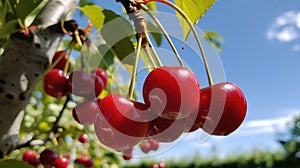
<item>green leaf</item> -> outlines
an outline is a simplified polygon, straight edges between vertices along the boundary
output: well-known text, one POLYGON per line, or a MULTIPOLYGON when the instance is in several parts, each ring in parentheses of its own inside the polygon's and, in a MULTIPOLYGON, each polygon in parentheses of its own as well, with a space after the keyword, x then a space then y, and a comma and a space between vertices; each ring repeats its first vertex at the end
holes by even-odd
POLYGON ((18 0, 20 1, 15 1, 14 3, 15 9, 14 9, 18 18, 22 20, 20 21, 25 21, 26 17, 31 13, 44 1, 49 1, 47 0, 18 0))
POLYGON ((162 39, 162 34, 158 32, 160 32, 160 30, 157 26, 150 22, 147 22, 147 29, 149 33, 150 31, 150 33, 153 37, 157 45, 161 45, 162 39))
POLYGON ((3 160, 1 161, 0 162, 0 167, 3 168, 31 168, 33 167, 28 164, 24 162, 16 160, 3 160))
POLYGON ((154 2, 149 2, 151 3, 147 3, 147 6, 150 10, 155 11, 157 10, 156 3, 154 2))
POLYGON ((104 12, 103 14, 104 9, 98 6, 94 5, 86 5, 88 6, 84 6, 79 8, 90 20, 93 25, 98 29, 99 29, 103 26, 105 18, 104 12))
POLYGON ((0 38, 2 38, 7 35, 11 34, 17 31, 18 30, 20 30, 20 28, 18 28, 18 20, 12 20, 8 22, 1 27, 0 32, 0 38))
POLYGON ((24 22, 25 27, 27 27, 31 25, 34 20, 37 16, 37 15, 44 6, 45 8, 45 6, 48 2, 49 1, 45 0, 43 1, 36 6, 36 8, 29 13, 25 19, 24 22))
MULTIPOLYGON (((197 22, 207 11, 215 2, 217 0, 174 0, 177 6, 182 9, 189 18, 193 24, 196 24, 197 22)), ((186 39, 191 30, 189 26, 185 20, 183 19, 179 13, 176 14, 179 16, 180 23, 182 27, 183 31, 184 39, 186 39)))
MULTIPOLYGON (((101 8, 95 5, 92 5, 88 6, 80 7, 80 10, 90 19, 92 24, 99 30, 103 38, 109 47, 110 51, 121 61, 129 55, 135 51, 133 42, 131 41, 132 37, 135 33, 134 34, 134 29, 133 27, 128 20, 118 15, 112 11, 101 8)), ((129 65, 131 67, 133 63, 133 59, 126 59, 125 63, 129 65)))
POLYGON ((206 39, 208 41, 220 52, 222 51, 222 43, 224 43, 224 39, 221 37, 223 36, 221 36, 215 32, 210 31, 206 31, 206 33, 205 31, 203 35, 204 39, 206 39))
POLYGON ((102 27, 100 32, 102 36, 106 42, 109 47, 110 45, 110 49, 117 58, 121 61, 126 59, 126 62, 122 62, 131 65, 133 64, 133 59, 128 59, 130 54, 131 54, 135 51, 134 44, 131 40, 134 36, 135 32, 133 27, 128 20, 120 16, 109 10, 103 10, 104 16, 105 14, 104 26, 102 27))

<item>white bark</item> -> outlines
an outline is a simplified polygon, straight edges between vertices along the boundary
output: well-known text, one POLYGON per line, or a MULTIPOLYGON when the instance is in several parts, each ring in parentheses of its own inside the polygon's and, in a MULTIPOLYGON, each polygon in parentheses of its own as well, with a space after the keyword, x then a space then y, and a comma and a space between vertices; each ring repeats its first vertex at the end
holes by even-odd
MULTIPOLYGON (((58 23, 69 9, 79 3, 79 0, 50 0, 48 3, 38 16, 33 25, 40 27, 30 36, 25 36, 20 32, 11 36, 8 45, 0 59, 0 158, 4 156, 14 149, 20 140, 19 135, 19 128, 24 115, 24 110, 30 97, 24 97, 23 94, 32 84, 36 82, 40 75, 44 73, 48 66, 50 60, 54 54, 63 35, 55 31, 56 30, 47 29, 47 27, 58 23)), ((65 20, 71 19, 72 15, 71 13, 65 20)))

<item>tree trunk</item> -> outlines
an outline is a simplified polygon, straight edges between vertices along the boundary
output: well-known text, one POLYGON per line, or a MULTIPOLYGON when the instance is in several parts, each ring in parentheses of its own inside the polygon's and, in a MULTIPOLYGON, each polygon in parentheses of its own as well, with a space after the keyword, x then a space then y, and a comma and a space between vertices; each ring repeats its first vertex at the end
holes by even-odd
MULTIPOLYGON (((6 155, 14 149, 19 144, 20 140, 19 133, 20 125, 23 119, 25 107, 28 103, 30 96, 25 96, 30 94, 24 94, 41 76, 46 71, 63 35, 62 33, 48 26, 58 23, 70 8, 76 6, 79 2, 79 0, 50 0, 46 6, 42 10, 37 17, 33 24, 34 25, 38 26, 38 29, 31 31, 31 35, 25 35, 21 32, 11 35, 7 46, 3 54, 0 58, 0 158, 6 155)), ((70 13, 65 20, 71 19, 73 15, 70 13)))

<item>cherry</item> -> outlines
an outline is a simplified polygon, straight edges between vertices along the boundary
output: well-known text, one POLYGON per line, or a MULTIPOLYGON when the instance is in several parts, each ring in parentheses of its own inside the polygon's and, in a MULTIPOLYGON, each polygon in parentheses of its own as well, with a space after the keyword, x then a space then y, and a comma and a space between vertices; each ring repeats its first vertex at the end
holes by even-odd
POLYGON ((153 139, 151 138, 149 139, 148 140, 149 145, 150 143, 151 149, 152 150, 156 151, 159 147, 159 143, 153 139))
POLYGON ((77 104, 77 105, 72 111, 73 118, 79 123, 83 125, 89 125, 93 123, 96 115, 99 110, 99 108, 97 102, 94 100, 90 100, 92 101, 85 101, 81 103, 77 104))
POLYGON ((43 88, 46 93, 51 96, 56 98, 60 98, 68 94, 67 83, 68 77, 62 70, 56 69, 52 69, 52 70, 48 72, 44 78, 43 83, 43 88))
POLYGON ((162 66, 164 67, 157 68, 150 72, 145 81, 143 87, 143 95, 146 105, 150 106, 150 111, 154 113, 157 116, 167 119, 185 118, 197 109, 198 109, 200 89, 200 85, 195 74, 189 69, 184 67, 170 66, 162 66))
POLYGON ((142 152, 145 153, 149 153, 151 149, 151 144, 147 141, 143 141, 145 142, 142 142, 139 146, 142 152))
POLYGON ((142 138, 146 136, 148 128, 148 122, 145 122, 146 118, 147 117, 143 117, 143 113, 147 113, 147 107, 143 104, 126 98, 118 94, 110 94, 102 99, 100 103, 99 102, 100 112, 96 117, 94 124, 96 134, 100 142, 104 143, 103 144, 116 150, 125 150, 131 147, 136 145, 142 138))
POLYGON ((151 122, 148 132, 148 137, 156 140, 160 142, 171 142, 179 138, 180 135, 184 132, 186 128, 186 124, 187 120, 186 118, 182 119, 172 120, 166 119, 159 117, 152 121, 151 122))
POLYGON ((78 157, 80 158, 76 158, 74 162, 78 164, 83 164, 89 159, 82 157, 78 157))
POLYGON ((197 117, 194 123, 193 127, 199 127, 209 134, 222 136, 223 135, 227 135, 231 133, 237 129, 243 121, 246 115, 247 108, 247 104, 246 99, 241 89, 236 85, 232 83, 228 82, 221 82, 223 83, 216 84, 212 86, 207 88, 201 89, 200 106, 197 117))
POLYGON ((37 157, 37 153, 32 151, 27 151, 23 153, 22 161, 23 160, 25 162, 29 163, 31 165, 36 167, 37 166, 40 164, 40 161, 37 157))
POLYGON ((68 82, 68 87, 69 91, 75 95, 85 97, 83 96, 88 96, 92 91, 93 82, 92 81, 91 77, 85 72, 81 70, 74 70, 70 75, 68 82))
POLYGON ((103 81, 104 86, 103 84, 103 86, 106 87, 108 83, 108 77, 104 70, 100 68, 96 69, 92 71, 92 76, 96 76, 100 77, 103 81))
POLYGON ((124 160, 131 160, 133 156, 132 154, 133 148, 129 148, 129 149, 123 151, 123 155, 122 156, 124 160))
POLYGON ((37 157, 37 153, 32 151, 25 151, 23 154, 22 160, 25 162, 28 162, 30 159, 35 158, 37 157))
POLYGON ((67 168, 68 164, 68 159, 64 158, 59 158, 55 160, 54 165, 55 168, 67 168))
MULTIPOLYGON (((59 58, 60 59, 58 63, 53 67, 53 69, 57 69, 64 70, 65 66, 66 66, 67 62, 69 56, 67 52, 63 50, 59 50, 61 51, 57 51, 53 57, 52 60, 52 64, 56 62, 59 58)), ((71 69, 70 68, 70 63, 68 63, 68 68, 67 70, 71 69)))
POLYGON ((46 167, 50 167, 54 165, 55 160, 59 158, 58 154, 55 152, 49 149, 47 149, 43 150, 40 154, 40 160, 42 164, 46 167))
POLYGON ((87 143, 88 141, 88 135, 86 134, 81 134, 78 139, 81 143, 87 143))
POLYGON ((88 159, 82 164, 87 168, 91 168, 94 164, 94 160, 92 159, 88 159))
POLYGON ((86 97, 86 98, 91 99, 97 98, 103 90, 105 87, 104 88, 104 83, 101 77, 97 76, 96 76, 92 74, 91 78, 92 82, 92 86, 93 84, 92 88, 94 88, 94 92, 92 92, 87 96, 86 97))

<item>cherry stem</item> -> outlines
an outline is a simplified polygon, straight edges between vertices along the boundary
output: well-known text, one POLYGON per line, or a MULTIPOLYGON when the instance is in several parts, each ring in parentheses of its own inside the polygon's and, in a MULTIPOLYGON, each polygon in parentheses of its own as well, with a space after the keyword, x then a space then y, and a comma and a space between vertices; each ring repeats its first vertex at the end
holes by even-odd
POLYGON ((145 4, 152 1, 156 2, 160 2, 165 4, 176 10, 187 22, 190 27, 197 42, 197 44, 200 50, 205 67, 208 80, 210 86, 214 85, 213 84, 213 80, 210 71, 205 54, 201 43, 198 35, 195 29, 193 24, 185 13, 176 5, 171 2, 170 2, 166 0, 148 0, 144 2, 145 4))
POLYGON ((174 44, 169 36, 167 32, 160 22, 152 12, 148 9, 146 5, 142 4, 140 4, 141 7, 153 20, 162 32, 166 39, 170 45, 180 65, 180 66, 184 66, 183 62, 174 44))
POLYGON ((132 76, 129 87, 128 98, 131 99, 133 98, 134 87, 135 83, 137 70, 139 57, 140 53, 140 51, 142 43, 142 34, 138 34, 139 38, 138 36, 137 50, 136 52, 135 61, 133 67, 132 76))
MULTIPOLYGON (((144 50, 147 56, 147 57, 151 63, 154 68, 157 68, 157 66, 152 57, 147 47, 145 47, 144 50)), ((144 64, 149 65, 147 63, 144 64)))
POLYGON ((152 53, 153 54, 156 61, 159 67, 163 66, 162 65, 161 61, 157 53, 153 47, 153 45, 149 37, 147 32, 144 33, 145 37, 146 40, 149 45, 149 47, 152 53))

